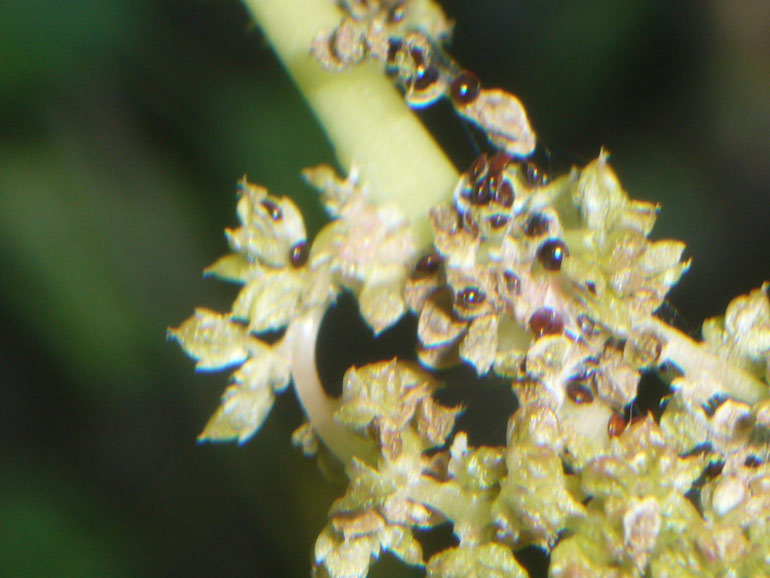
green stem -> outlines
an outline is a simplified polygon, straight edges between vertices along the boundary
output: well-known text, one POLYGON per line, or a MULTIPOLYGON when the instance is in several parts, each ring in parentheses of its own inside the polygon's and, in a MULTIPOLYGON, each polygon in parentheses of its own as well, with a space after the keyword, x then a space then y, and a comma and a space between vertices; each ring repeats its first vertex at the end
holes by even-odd
MULTIPOLYGON (((432 245, 432 235, 427 217, 430 208, 449 197, 459 177, 455 169, 378 66, 368 63, 342 73, 326 72, 310 55, 310 46, 316 35, 339 24, 343 16, 334 0, 243 0, 257 23, 324 129, 335 151, 339 164, 347 171, 355 164, 359 171, 361 182, 368 184, 375 203, 395 203, 410 220, 418 246, 425 247, 432 245)), ((346 464, 354 455, 366 461, 374 458, 372 448, 336 423, 332 417, 340 402, 326 396, 317 374, 315 362, 315 343, 324 309, 318 309, 293 322, 287 334, 295 390, 316 432, 327 447, 346 464)))
POLYGON ((323 70, 310 54, 311 42, 319 31, 336 27, 343 17, 334 0, 243 0, 323 127, 334 148, 339 163, 346 172, 354 164, 359 168, 362 182, 369 182, 375 201, 396 203, 411 220, 418 245, 429 246, 433 241, 426 215, 430 208, 449 197, 459 177, 456 170, 383 73, 380 67, 369 62, 342 73, 334 73, 323 70))

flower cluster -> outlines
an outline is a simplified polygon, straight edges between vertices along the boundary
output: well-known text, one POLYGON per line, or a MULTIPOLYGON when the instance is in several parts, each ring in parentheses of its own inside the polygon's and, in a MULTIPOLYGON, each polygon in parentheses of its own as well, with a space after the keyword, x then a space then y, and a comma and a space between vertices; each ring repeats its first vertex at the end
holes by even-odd
POLYGON ((332 220, 310 243, 296 205, 244 180, 239 187, 239 228, 226 231, 233 254, 222 258, 206 272, 244 286, 227 315, 202 310, 171 334, 205 371, 236 367, 220 406, 200 436, 203 440, 243 442, 256 432, 270 411, 275 393, 293 383, 309 420, 293 437, 308 455, 324 447, 343 462, 350 483, 344 496, 333 504, 314 551, 314 574, 334 578, 362 578, 384 550, 435 577, 528 575, 513 553, 531 545, 549 551, 551 577, 769 576, 770 570, 770 284, 732 301, 724 316, 704 322, 702 343, 694 341, 655 317, 669 290, 688 269, 682 242, 649 239, 659 207, 628 198, 603 151, 596 160, 565 175, 547 176, 528 159, 536 141, 518 99, 502 91, 483 89, 475 76, 455 63, 442 48, 451 28, 433 0, 345 0, 340 25, 317 35, 311 51, 324 68, 342 71, 372 59, 400 86, 410 107, 420 107, 448 97, 457 112, 482 129, 495 150, 480 155, 428 215, 433 244, 418 247, 411 223, 396 204, 377 204, 354 168, 344 180, 326 165, 304 171, 305 180, 317 189, 332 220), (395 359, 347 370, 340 399, 328 398, 317 378, 313 353, 322 314, 343 289, 356 297, 361 315, 377 335, 408 313, 416 315, 419 365, 395 359), (508 418, 505 446, 472 446, 456 420, 464 409, 437 402, 441 370, 462 364, 509 381, 519 406, 508 418), (643 374, 654 370, 671 383, 656 415, 634 413, 643 374), (457 542, 427 558, 415 529, 426 530, 450 521, 457 542), (259 335, 286 329, 272 344, 259 335))
POLYGON ((406 221, 393 208, 374 206, 366 200, 366 190, 357 186, 354 172, 348 180, 339 180, 327 166, 306 170, 306 179, 322 191, 322 198, 333 221, 321 231, 311 246, 306 239, 304 222, 296 206, 289 198, 272 196, 262 187, 248 183, 244 178, 239 185, 238 217, 242 226, 225 232, 233 253, 222 258, 206 270, 206 274, 244 285, 236 298, 230 313, 222 315, 203 309, 197 310, 195 316, 169 333, 195 359, 199 370, 218 370, 237 365, 221 405, 200 436, 201 440, 221 441, 236 439, 242 443, 251 437, 262 424, 274 402, 274 392, 285 390, 291 379, 291 350, 296 332, 290 329, 304 319, 326 309, 344 287, 357 295, 363 316, 377 332, 396 322, 406 309, 402 296, 409 262, 415 250, 406 221), (259 339, 256 334, 285 330, 282 338, 271 344, 259 339))

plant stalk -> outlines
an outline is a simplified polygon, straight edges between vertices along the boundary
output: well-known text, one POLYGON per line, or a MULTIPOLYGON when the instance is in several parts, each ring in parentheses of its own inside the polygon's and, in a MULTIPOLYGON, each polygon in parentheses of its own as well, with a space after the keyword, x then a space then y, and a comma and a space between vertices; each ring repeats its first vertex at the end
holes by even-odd
POLYGON ((456 170, 432 137, 405 103, 403 98, 375 63, 366 62, 342 73, 324 71, 310 54, 311 42, 319 32, 338 26, 343 16, 334 0, 244 0, 245 4, 324 129, 334 149, 339 163, 346 173, 354 163, 359 169, 362 183, 368 183, 375 203, 395 203, 411 219, 417 247, 428 247, 433 243, 427 217, 430 208, 450 195, 459 177, 456 170))

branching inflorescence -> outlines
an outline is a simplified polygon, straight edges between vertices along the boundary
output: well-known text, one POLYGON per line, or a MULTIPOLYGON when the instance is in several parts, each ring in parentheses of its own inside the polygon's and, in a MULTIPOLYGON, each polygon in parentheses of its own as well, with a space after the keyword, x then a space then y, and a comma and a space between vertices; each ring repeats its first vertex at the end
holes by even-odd
MULTIPOLYGON (((485 134, 492 147, 423 211, 397 201, 399 190, 377 190, 368 155, 342 179, 327 165, 305 170, 304 179, 317 189, 332 221, 310 243, 296 205, 244 180, 238 187, 238 228, 226 232, 233 253, 217 261, 206 273, 244 285, 229 313, 223 315, 202 309, 171 334, 205 371, 236 367, 221 404, 201 435, 201 440, 245 442, 261 427, 277 393, 293 383, 309 420, 292 438, 309 455, 328 450, 345 464, 350 487, 333 506, 315 547, 315 573, 336 578, 364 576, 383 550, 436 576, 527 576, 512 553, 531 544, 550 551, 550 576, 767 576, 770 572, 770 395, 770 304, 767 286, 732 301, 723 317, 704 322, 702 342, 695 342, 654 315, 687 267, 681 242, 648 240, 659 207, 627 197, 603 152, 589 165, 550 179, 529 161, 536 140, 520 101, 502 90, 484 88, 444 52, 451 25, 432 0, 346 0, 334 28, 319 31, 311 43, 318 78, 346 75, 372 61, 401 88, 408 106, 423 107, 443 97, 485 134), (347 370, 340 399, 326 396, 315 369, 315 343, 323 314, 343 290, 355 295, 361 315, 377 335, 410 313, 418 317, 419 365, 394 359, 347 370), (442 386, 434 371, 462 364, 508 379, 519 402, 507 425, 506 446, 473 448, 454 422, 463 408, 443 406, 432 395, 442 386), (643 372, 662 373, 672 386, 655 415, 633 415, 643 372), (451 521, 457 544, 426 559, 413 530, 430 528, 451 521), (286 327, 283 337, 270 345, 258 335, 286 327)), ((257 18, 273 9, 254 1, 257 18)))

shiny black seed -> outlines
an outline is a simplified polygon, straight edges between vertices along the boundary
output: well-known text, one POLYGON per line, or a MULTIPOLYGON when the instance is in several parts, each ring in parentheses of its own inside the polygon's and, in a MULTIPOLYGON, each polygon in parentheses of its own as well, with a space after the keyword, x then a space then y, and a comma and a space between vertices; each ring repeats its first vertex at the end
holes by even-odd
POLYGON ((532 213, 525 224, 524 231, 525 235, 529 237, 537 237, 545 234, 548 230, 550 219, 545 215, 541 213, 532 213))
POLYGON ((507 180, 503 180, 496 189, 493 195, 492 201, 499 205, 509 208, 514 204, 514 194, 512 186, 507 180))
POLYGON ((540 245, 537 251, 537 259, 547 271, 560 271, 563 261, 568 255, 568 250, 565 243, 559 239, 548 239, 540 245))
POLYGON ((495 229, 499 229, 503 227, 510 221, 510 217, 503 215, 497 214, 488 218, 487 220, 491 228, 495 229))
POLYGON ((300 241, 292 246, 290 249, 290 261, 293 267, 298 268, 306 264, 309 256, 309 249, 306 241, 300 241))
POLYGON ((454 103, 461 106, 466 106, 472 103, 478 97, 480 90, 480 81, 474 74, 468 71, 462 71, 452 82, 450 88, 451 97, 454 103))
POLYGON ((415 271, 420 274, 425 275, 435 274, 439 269, 443 261, 442 257, 436 253, 431 253, 424 256, 415 264, 415 271))
POLYGON ((469 286, 457 293, 456 298, 457 304, 464 308, 470 309, 479 306, 485 301, 486 297, 485 293, 475 286, 469 286))
POLYGON ((560 315, 551 308, 546 307, 536 310, 529 320, 529 327, 534 334, 539 338, 545 335, 558 334, 562 332, 564 328, 564 323, 560 315))
POLYGON ((262 207, 267 211, 271 219, 276 222, 282 219, 282 212, 280 208, 277 204, 270 200, 266 199, 261 201, 262 207))
POLYGON ((420 91, 426 90, 438 81, 439 76, 439 72, 437 68, 432 66, 427 67, 419 67, 413 85, 414 89, 420 91))
POLYGON ((566 392, 569 398, 576 404, 587 404, 592 403, 594 398, 591 389, 581 382, 574 381, 567 384, 566 388, 566 392))

